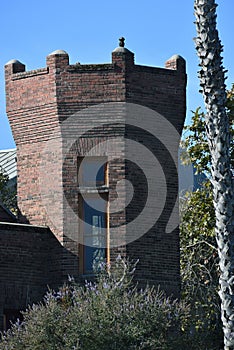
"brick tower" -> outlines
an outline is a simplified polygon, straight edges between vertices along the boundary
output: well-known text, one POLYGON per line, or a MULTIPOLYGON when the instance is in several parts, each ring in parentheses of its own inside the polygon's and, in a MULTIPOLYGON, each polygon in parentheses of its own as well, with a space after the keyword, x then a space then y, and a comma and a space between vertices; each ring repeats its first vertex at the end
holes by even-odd
POLYGON ((179 256, 179 241, 177 197, 178 188, 177 167, 177 150, 185 116, 186 104, 186 75, 184 59, 177 55, 168 60, 164 69, 134 64, 134 54, 124 47, 124 39, 121 37, 119 46, 112 53, 112 63, 104 64, 69 64, 69 56, 64 50, 58 50, 47 56, 45 68, 25 72, 25 65, 16 60, 9 61, 5 67, 7 112, 17 148, 18 196, 18 204, 20 212, 20 221, 33 225, 48 226, 64 249, 57 258, 64 279, 69 274, 79 278, 93 274, 93 266, 101 257, 110 261, 119 253, 132 259, 139 259, 136 277, 140 282, 159 285, 168 293, 178 296, 180 287, 179 256), (138 145, 146 149, 146 153, 138 149, 138 145), (154 157, 158 161, 153 165, 154 157))

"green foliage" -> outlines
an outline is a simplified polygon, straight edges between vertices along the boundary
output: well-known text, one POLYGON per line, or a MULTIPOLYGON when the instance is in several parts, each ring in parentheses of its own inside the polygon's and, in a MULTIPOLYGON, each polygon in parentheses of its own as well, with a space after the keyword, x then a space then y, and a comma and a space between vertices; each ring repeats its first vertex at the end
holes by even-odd
POLYGON ((232 84, 232 88, 231 89, 227 91, 227 110, 229 117, 230 123, 233 127, 234 119, 234 84, 232 84))
POLYGON ((61 349, 65 350, 78 349, 89 350, 134 349, 157 350, 192 349, 186 335, 182 329, 186 329, 188 322, 188 308, 183 304, 165 297, 162 293, 151 288, 139 289, 132 283, 132 279, 135 267, 118 258, 115 266, 101 271, 95 282, 86 282, 85 286, 80 286, 72 282, 63 286, 57 293, 51 291, 47 294, 43 303, 30 307, 24 314, 24 320, 22 324, 16 323, 9 332, 3 335, 0 344, 0 349, 17 349, 50 350, 61 349))
POLYGON ((2 168, 0 166, 0 191, 1 193, 4 189, 9 179, 7 174, 5 173, 4 172, 2 168))
MULTIPOLYGON (((182 152, 181 158, 184 164, 191 162, 195 167, 198 173, 205 173, 209 178, 210 176, 211 158, 207 138, 206 131, 205 116, 204 112, 202 112, 200 107, 195 110, 197 111, 192 111, 192 117, 191 124, 184 127, 184 136, 180 146, 186 151, 182 152)), ((231 137, 230 146, 230 157, 233 170, 234 168, 234 83, 231 89, 227 91, 227 101, 226 106, 230 124, 230 133, 231 137)))
MULTIPOLYGON (((191 124, 185 127, 185 136, 182 142, 182 147, 187 151, 182 153, 182 160, 185 164, 192 162, 196 169, 197 173, 205 173, 207 178, 199 189, 194 192, 186 194, 181 200, 180 206, 181 218, 180 232, 181 234, 181 264, 182 286, 182 298, 191 306, 191 322, 193 329, 194 337, 198 336, 203 338, 203 348, 219 350, 222 346, 223 340, 220 305, 220 301, 218 293, 219 285, 219 261, 215 233, 215 213, 213 203, 213 195, 212 186, 210 180, 210 172, 211 160, 206 133, 205 116, 199 107, 193 114, 191 124)), ((231 90, 227 92, 228 99, 227 104, 227 109, 230 121, 230 126, 231 134, 234 134, 233 128, 234 114, 234 85, 231 90)), ((234 158, 234 145, 233 140, 231 141, 230 154, 233 161, 234 158)))
POLYGON ((203 338, 203 347, 207 346, 207 349, 215 349, 219 350, 222 343, 222 327, 220 315, 220 302, 218 294, 219 262, 214 231, 215 223, 215 219, 212 195, 212 190, 210 182, 206 182, 204 186, 192 193, 187 193, 181 204, 181 223, 180 227, 181 239, 181 266, 182 288, 182 299, 186 301, 190 306, 191 310, 191 322, 193 327, 194 337, 198 336, 203 338))
POLYGON ((185 132, 185 137, 181 143, 182 149, 185 150, 181 155, 182 162, 186 164, 192 162, 196 169, 198 173, 203 173, 210 174, 210 162, 211 158, 210 157, 209 148, 206 135, 204 115, 199 106, 193 114, 192 117, 191 125, 185 126, 184 130, 185 132))
POLYGON ((8 176, 2 168, 0 166, 0 202, 3 203, 4 206, 11 210, 11 211, 16 213, 17 209, 17 203, 16 190, 16 186, 9 186, 9 178, 8 176))

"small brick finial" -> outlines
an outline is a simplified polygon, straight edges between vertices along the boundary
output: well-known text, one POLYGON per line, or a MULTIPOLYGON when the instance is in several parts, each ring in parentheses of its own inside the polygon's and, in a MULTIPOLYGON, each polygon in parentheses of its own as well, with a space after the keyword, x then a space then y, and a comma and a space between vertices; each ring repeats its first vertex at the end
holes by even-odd
POLYGON ((18 73, 20 72, 24 72, 25 70, 25 65, 19 61, 15 59, 13 59, 9 61, 5 64, 5 72, 8 72, 10 74, 18 73))
POLYGON ((119 47, 124 47, 125 45, 125 39, 126 38, 122 37, 120 38, 119 39, 119 47))
POLYGON ((129 50, 125 47, 125 39, 124 37, 120 37, 119 40, 119 46, 112 51, 112 63, 120 64, 120 61, 125 62, 124 64, 126 67, 126 64, 130 67, 134 65, 134 54, 129 50))
POLYGON ((183 57, 179 55, 175 54, 177 55, 174 55, 169 59, 165 62, 165 68, 175 70, 181 71, 185 72, 186 70, 186 63, 183 57))
POLYGON ((60 68, 65 67, 69 65, 69 56, 67 52, 63 50, 59 49, 52 52, 48 55, 46 60, 47 62, 47 66, 55 66, 58 68, 60 68))

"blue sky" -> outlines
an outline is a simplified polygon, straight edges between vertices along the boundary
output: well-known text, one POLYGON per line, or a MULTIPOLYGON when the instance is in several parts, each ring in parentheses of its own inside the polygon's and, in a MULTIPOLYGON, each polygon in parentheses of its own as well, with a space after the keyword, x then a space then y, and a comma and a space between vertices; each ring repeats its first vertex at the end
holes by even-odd
MULTIPOLYGON (((70 0, 64 1, 46 0, 34 1, 24 0, 18 1, 14 0, 10 1, 2 0, 0 4, 0 27, 1 39, 0 62, 0 150, 15 147, 5 110, 4 64, 12 59, 17 59, 26 65, 27 70, 45 67, 45 59, 48 54, 57 49, 63 49, 67 51, 70 57, 70 63, 99 63, 111 61, 111 52, 118 44, 118 38, 123 35, 126 39, 126 47, 135 53, 135 60, 137 64, 149 65, 163 67, 166 60, 174 54, 179 54, 185 58, 187 63, 188 82, 187 93, 187 124, 192 116, 190 111, 203 104, 202 97, 199 93, 199 82, 197 77, 198 61, 193 40, 196 34, 195 30, 193 8, 193 0, 169 0, 165 1, 153 0, 138 1, 128 0, 120 0, 116 2, 109 0, 90 1, 70 0)), ((231 25, 233 22, 234 0, 217 0, 218 26, 220 37, 224 46, 224 64, 228 72, 227 86, 229 89, 234 81, 234 68, 232 64, 234 55, 233 29, 231 25)))

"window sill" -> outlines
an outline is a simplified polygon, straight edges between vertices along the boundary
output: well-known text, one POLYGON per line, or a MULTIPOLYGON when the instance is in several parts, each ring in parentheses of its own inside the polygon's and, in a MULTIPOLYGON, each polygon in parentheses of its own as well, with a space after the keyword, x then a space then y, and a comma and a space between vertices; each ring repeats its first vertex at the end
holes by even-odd
POLYGON ((105 185, 101 185, 103 186, 92 186, 94 187, 88 186, 83 186, 78 188, 78 193, 107 193, 109 192, 109 187, 105 185))

